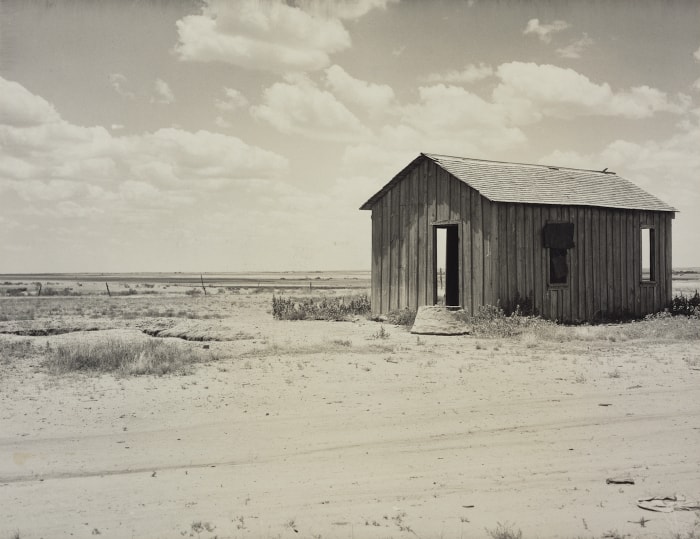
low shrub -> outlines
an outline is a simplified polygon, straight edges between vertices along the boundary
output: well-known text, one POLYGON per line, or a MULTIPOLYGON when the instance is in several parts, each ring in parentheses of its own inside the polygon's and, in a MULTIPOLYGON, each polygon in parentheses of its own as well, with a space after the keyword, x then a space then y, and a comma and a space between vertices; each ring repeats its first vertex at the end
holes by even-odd
POLYGON ((408 326, 413 326, 416 317, 417 311, 404 308, 405 309, 395 310, 390 312, 386 315, 386 319, 389 323, 397 325, 408 326))
POLYGON ((272 301, 272 314, 275 319, 284 320, 302 320, 306 319, 315 320, 345 320, 352 316, 364 316, 372 312, 369 297, 365 294, 351 296, 314 298, 300 298, 273 296, 272 301))
POLYGON ((102 373, 111 373, 123 375, 139 375, 150 374, 159 375, 188 372, 192 365, 217 358, 208 353, 185 346, 181 346, 157 340, 133 342, 116 338, 110 338, 105 340, 91 343, 74 343, 58 345, 47 349, 43 364, 51 373, 60 374, 75 372, 102 373))
POLYGON ((670 309, 671 314, 676 315, 682 315, 700 317, 700 295, 697 290, 696 290, 694 295, 688 297, 681 293, 672 299, 670 309))
POLYGON ((546 328, 556 328, 556 323, 534 316, 523 316, 518 308, 508 316, 499 305, 488 305, 480 307, 476 315, 471 316, 466 314, 463 315, 465 323, 471 327, 471 334, 477 337, 511 337, 519 335, 527 331, 539 330, 546 328))
POLYGON ((15 287, 9 288, 1 289, 4 295, 12 297, 22 296, 28 294, 28 289, 25 287, 15 287))
POLYGON ((186 291, 185 290, 185 294, 189 296, 198 296, 202 294, 203 293, 201 289, 197 288, 192 288, 186 291))
POLYGON ((42 287, 40 295, 43 296, 77 296, 81 293, 74 291, 72 287, 56 288, 47 286, 43 288, 42 287))

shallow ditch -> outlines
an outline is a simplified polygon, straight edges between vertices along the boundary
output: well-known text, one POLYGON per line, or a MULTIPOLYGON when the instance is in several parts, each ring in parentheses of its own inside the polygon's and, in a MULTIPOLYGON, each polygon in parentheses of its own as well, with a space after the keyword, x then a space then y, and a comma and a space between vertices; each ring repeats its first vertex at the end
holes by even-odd
POLYGON ((101 331, 105 328, 91 327, 86 328, 52 328, 30 329, 6 330, 0 330, 0 334, 6 334, 10 335, 34 337, 43 336, 51 336, 77 332, 101 331))
POLYGON ((152 337, 163 338, 176 338, 181 339, 187 341, 199 342, 208 341, 216 341, 221 340, 217 338, 195 335, 184 335, 180 334, 176 335, 170 334, 163 334, 168 330, 164 329, 142 329, 142 332, 147 335, 152 337))

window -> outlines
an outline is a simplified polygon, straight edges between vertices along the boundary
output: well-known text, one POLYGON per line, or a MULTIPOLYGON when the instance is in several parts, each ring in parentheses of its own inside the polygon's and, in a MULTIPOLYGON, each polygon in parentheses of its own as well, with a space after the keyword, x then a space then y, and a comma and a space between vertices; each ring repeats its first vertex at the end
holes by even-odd
POLYGON ((655 229, 644 225, 642 225, 641 232, 641 282, 655 282, 655 229))
POLYGON ((567 250, 565 249, 550 248, 549 253, 550 262, 549 275, 549 284, 566 284, 568 280, 567 250))
POLYGON ((548 249, 549 253, 549 285, 567 285, 569 272, 568 261, 568 249, 574 247, 574 223, 547 223, 543 229, 543 239, 544 247, 548 249))

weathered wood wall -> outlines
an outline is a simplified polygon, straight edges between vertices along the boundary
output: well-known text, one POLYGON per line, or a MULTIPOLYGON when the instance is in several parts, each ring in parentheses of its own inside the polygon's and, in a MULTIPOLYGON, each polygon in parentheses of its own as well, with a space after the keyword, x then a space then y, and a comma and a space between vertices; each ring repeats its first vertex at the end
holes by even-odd
POLYGON ((565 321, 584 321, 627 313, 638 316, 661 310, 671 300, 671 231, 672 213, 585 207, 516 204, 491 202, 426 158, 408 171, 372 208, 372 309, 376 314, 404 308, 414 309, 422 305, 433 305, 435 296, 433 225, 438 224, 459 224, 460 248, 460 301, 467 312, 476 312, 480 306, 499 303, 505 308, 512 308, 517 299, 529 299, 536 312, 547 318, 565 321), (542 243, 542 228, 547 221, 573 222, 575 226, 575 247, 568 251, 569 281, 566 286, 548 284, 549 257, 542 243), (655 283, 641 283, 641 225, 652 226, 656 232, 655 283))

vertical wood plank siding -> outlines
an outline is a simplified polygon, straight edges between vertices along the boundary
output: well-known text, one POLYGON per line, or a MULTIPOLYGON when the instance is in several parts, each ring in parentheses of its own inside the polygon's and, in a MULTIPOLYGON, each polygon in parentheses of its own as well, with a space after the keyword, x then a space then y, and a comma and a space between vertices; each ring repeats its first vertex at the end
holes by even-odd
POLYGON ((674 214, 666 212, 492 202, 430 161, 425 160, 409 170, 372 207, 372 280, 371 297, 373 314, 386 313, 393 310, 432 304, 436 295, 434 269, 435 252, 434 225, 457 225, 459 234, 460 303, 468 313, 476 313, 482 305, 499 304, 506 309, 514 309, 517 298, 528 300, 535 312, 546 318, 574 322, 626 315, 641 316, 667 307, 672 295, 671 228, 674 214), (569 278, 567 286, 549 286, 549 252, 543 245, 542 230, 546 222, 570 222, 574 224, 574 247, 568 251, 569 278), (655 282, 641 282, 641 226, 653 227, 655 240, 655 282))

